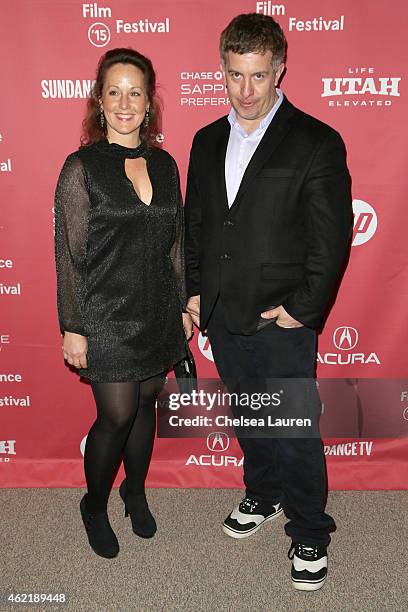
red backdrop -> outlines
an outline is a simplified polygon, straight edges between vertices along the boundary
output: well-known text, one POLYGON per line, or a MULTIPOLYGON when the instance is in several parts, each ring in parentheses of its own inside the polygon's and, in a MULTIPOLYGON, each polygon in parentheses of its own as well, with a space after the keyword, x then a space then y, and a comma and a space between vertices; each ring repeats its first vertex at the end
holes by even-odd
MULTIPOLYGON (((341 420, 355 405, 350 390, 357 379, 370 379, 360 386, 356 418, 364 417, 359 439, 325 439, 330 488, 406 488, 408 484, 407 456, 408 402, 406 372, 408 282, 406 238, 407 215, 404 194, 406 179, 406 29, 408 6, 404 0, 359 0, 284 0, 276 2, 197 0, 101 1, 84 4, 78 0, 15 0, 2 10, 1 28, 0 161, 1 201, 0 226, 0 486, 84 486, 81 447, 95 414, 90 388, 63 364, 56 316, 53 241, 53 195, 57 176, 67 154, 77 148, 85 103, 100 55, 111 47, 131 46, 152 58, 156 69, 164 108, 164 146, 176 157, 184 184, 190 146, 195 131, 228 111, 228 101, 219 69, 218 40, 220 31, 239 12, 269 12, 281 22, 289 42, 288 67, 282 88, 291 102, 338 129, 346 142, 353 185, 355 232, 350 263, 333 309, 319 341, 318 376, 348 380, 325 398, 326 417, 341 420)), ((212 435, 205 439, 157 439, 149 481, 150 486, 241 486, 241 452, 233 439, 215 447, 212 435)), ((192 343, 201 377, 216 376, 207 339, 195 336, 192 343)))

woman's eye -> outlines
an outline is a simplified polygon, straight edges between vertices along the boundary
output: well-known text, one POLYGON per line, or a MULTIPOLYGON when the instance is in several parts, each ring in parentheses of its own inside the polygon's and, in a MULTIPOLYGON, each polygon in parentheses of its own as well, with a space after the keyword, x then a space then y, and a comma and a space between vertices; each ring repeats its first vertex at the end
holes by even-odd
POLYGON ((141 95, 140 92, 132 92, 131 96, 132 95, 133 96, 137 96, 137 97, 141 95))
POLYGON ((109 90, 109 95, 113 96, 117 94, 117 93, 119 93, 114 90, 110 91, 109 90))

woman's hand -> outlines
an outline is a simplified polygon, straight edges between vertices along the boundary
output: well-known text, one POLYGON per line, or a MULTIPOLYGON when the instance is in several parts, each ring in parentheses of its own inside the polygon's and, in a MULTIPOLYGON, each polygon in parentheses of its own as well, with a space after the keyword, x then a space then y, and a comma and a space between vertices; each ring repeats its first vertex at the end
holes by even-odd
POLYGON ((192 337, 193 333, 193 323, 190 314, 186 313, 182 313, 182 318, 184 331, 187 341, 192 337))
POLYGON ((88 343, 86 337, 72 332, 65 332, 64 337, 63 349, 64 359, 71 365, 77 368, 87 368, 87 357, 88 343))

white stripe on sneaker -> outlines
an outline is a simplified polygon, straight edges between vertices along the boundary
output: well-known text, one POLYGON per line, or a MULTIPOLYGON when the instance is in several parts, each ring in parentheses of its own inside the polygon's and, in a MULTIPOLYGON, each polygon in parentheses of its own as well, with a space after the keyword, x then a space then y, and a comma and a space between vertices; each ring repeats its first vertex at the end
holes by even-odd
POLYGON ((240 513, 239 506, 235 507, 230 516, 230 518, 236 520, 241 524, 256 523, 254 524, 258 525, 265 520, 265 516, 256 514, 248 514, 240 513))
POLYGON ((294 554, 293 561, 293 566, 296 571, 300 572, 305 570, 312 573, 316 573, 322 569, 327 568, 328 560, 327 556, 324 556, 317 560, 313 561, 308 561, 301 559, 294 554))

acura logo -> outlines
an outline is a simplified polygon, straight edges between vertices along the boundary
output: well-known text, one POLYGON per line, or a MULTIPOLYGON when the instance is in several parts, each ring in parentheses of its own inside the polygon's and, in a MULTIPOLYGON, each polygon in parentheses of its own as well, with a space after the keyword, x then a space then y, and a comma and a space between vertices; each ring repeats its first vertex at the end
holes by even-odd
POLYGON ((229 438, 227 434, 223 432, 211 432, 207 437, 207 447, 210 451, 215 452, 222 452, 227 450, 229 446, 229 438))
POLYGON ((333 342, 336 348, 340 350, 350 350, 354 348, 357 344, 358 340, 358 333, 356 329, 352 327, 342 326, 337 328, 334 332, 333 337, 333 342))

